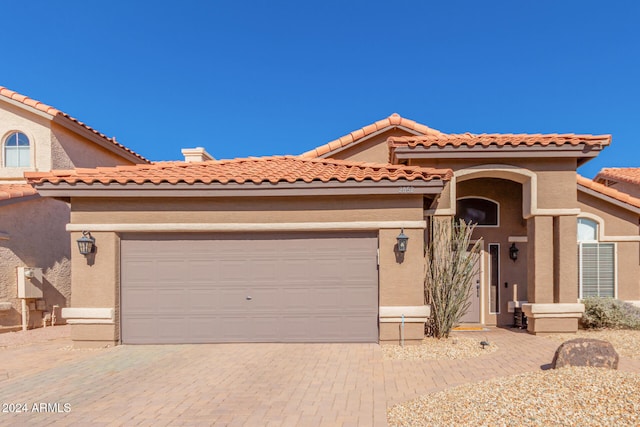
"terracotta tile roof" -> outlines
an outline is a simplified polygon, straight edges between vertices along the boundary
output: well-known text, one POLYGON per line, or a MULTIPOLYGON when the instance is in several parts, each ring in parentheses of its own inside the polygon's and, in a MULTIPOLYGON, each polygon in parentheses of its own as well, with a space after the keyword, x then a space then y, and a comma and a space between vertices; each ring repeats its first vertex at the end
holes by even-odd
POLYGON ((466 133, 462 134, 448 134, 398 137, 390 137, 388 140, 390 147, 411 147, 422 146, 426 147, 437 146, 439 147, 450 146, 458 147, 463 145, 471 147, 478 145, 484 146, 488 146, 492 145, 501 146, 509 145, 514 146, 524 145, 529 146, 538 145, 543 146, 554 145, 558 146, 569 144, 574 146, 581 144, 592 146, 598 145, 603 146, 609 145, 611 141, 611 135, 587 135, 565 134, 477 134, 466 133))
POLYGON ((300 155, 303 158, 315 158, 326 154, 338 149, 349 145, 360 139, 376 132, 399 126, 401 126, 426 135, 445 135, 438 131, 416 122, 402 117, 398 113, 394 113, 386 118, 352 132, 328 143, 300 155))
POLYGON ((634 197, 628 194, 614 189, 606 186, 603 184, 595 182, 587 178, 577 175, 577 181, 578 185, 579 185, 596 192, 610 197, 614 199, 628 204, 637 208, 640 208, 640 199, 634 197))
POLYGON ((88 130, 94 134, 123 150, 135 156, 146 163, 150 163, 149 160, 116 141, 115 137, 109 137, 84 123, 53 107, 28 97, 20 94, 0 85, 0 96, 8 98, 36 109, 52 116, 58 116, 70 121, 88 130))
POLYGON ((603 183, 602 182, 606 180, 611 180, 620 181, 633 184, 640 185, 640 168, 603 168, 597 175, 594 179, 594 181, 603 183))
POLYGON ((25 176, 31 184, 53 183, 84 184, 100 183, 104 184, 117 183, 121 184, 132 183, 140 184, 147 183, 159 184, 164 183, 176 184, 181 183, 191 184, 196 183, 253 183, 306 182, 319 181, 326 182, 333 181, 344 182, 350 180, 361 182, 365 180, 378 181, 386 180, 429 181, 434 179, 449 180, 453 172, 449 169, 441 169, 343 161, 322 159, 302 159, 296 156, 275 156, 268 157, 198 162, 161 162, 150 165, 137 165, 54 171, 48 172, 26 172, 25 176))
POLYGON ((12 199, 35 195, 37 192, 31 185, 27 184, 0 184, 0 200, 12 199))

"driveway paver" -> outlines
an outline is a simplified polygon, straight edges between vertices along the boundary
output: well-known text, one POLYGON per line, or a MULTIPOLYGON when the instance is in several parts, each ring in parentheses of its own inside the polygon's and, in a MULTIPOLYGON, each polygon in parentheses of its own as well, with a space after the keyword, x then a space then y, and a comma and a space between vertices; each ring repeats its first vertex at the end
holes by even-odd
MULTIPOLYGON (((0 424, 117 426, 122 425, 143 425, 314 426, 385 426, 387 407, 427 393, 470 382, 539 369, 550 362, 558 342, 510 330, 494 329, 487 332, 472 332, 479 340, 488 339, 499 347, 499 351, 474 359, 451 361, 385 361, 377 344, 238 344, 125 346, 96 350, 70 350, 68 338, 21 346, 0 348, 0 365, 6 374, 0 378, 0 404, 26 404, 27 412, 0 413, 0 424)), ((621 369, 640 372, 639 363, 621 359, 621 369)))

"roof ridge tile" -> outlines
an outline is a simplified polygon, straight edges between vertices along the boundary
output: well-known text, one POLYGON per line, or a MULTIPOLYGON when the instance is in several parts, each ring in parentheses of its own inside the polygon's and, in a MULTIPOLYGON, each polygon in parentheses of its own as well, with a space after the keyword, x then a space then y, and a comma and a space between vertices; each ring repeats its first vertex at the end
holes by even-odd
POLYGON ((417 132, 432 134, 442 134, 442 132, 401 116, 397 113, 392 113, 390 116, 355 130, 347 134, 299 155, 302 158, 310 158, 319 157, 346 146, 355 143, 360 139, 385 129, 398 126, 403 126, 417 132))

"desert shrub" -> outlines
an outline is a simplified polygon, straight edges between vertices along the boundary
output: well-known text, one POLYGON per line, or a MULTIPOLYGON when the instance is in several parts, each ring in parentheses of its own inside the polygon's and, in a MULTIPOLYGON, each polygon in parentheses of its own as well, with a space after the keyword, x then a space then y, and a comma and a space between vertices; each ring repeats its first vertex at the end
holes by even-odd
POLYGON ((626 302, 610 298, 605 298, 591 297, 583 300, 585 307, 585 312, 581 320, 582 326, 586 329, 599 329, 603 328, 620 329, 631 329, 640 330, 640 308, 626 302))
POLYGON ((467 311, 470 304, 468 300, 469 295, 472 290, 472 280, 475 273, 480 251, 480 240, 472 243, 471 238, 474 229, 474 225, 468 225, 462 220, 457 221, 453 220, 433 220, 431 226, 431 240, 426 249, 425 260, 426 269, 425 276, 425 300, 431 307, 432 317, 426 327, 426 333, 437 338, 447 338, 453 327, 467 311))

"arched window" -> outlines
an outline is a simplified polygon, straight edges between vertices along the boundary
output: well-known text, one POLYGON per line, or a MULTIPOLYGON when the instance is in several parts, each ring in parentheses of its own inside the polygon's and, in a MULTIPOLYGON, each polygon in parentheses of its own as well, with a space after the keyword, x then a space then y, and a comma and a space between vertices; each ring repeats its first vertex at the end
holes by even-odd
POLYGON ((579 264, 579 292, 580 298, 595 297, 615 297, 615 283, 616 279, 615 274, 616 256, 615 243, 600 243, 598 236, 598 223, 590 219, 582 218, 578 218, 577 232, 578 242, 579 264))
POLYGON ((479 226, 499 226, 499 211, 497 203, 489 199, 469 197, 470 198, 462 198, 457 200, 457 218, 463 219, 468 223, 473 223, 479 226))
POLYGON ((30 159, 30 142, 28 138, 24 133, 18 132, 13 132, 4 140, 4 167, 29 167, 31 162, 30 159))

